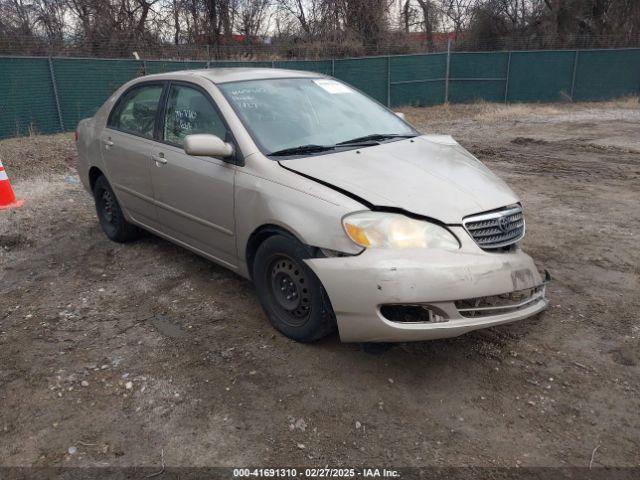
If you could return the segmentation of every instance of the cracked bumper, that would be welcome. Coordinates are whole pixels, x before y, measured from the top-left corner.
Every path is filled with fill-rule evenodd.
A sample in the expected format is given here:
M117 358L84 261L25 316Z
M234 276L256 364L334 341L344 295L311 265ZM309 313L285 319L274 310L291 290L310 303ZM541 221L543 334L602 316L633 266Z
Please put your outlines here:
M543 280L531 258L519 249L508 253L491 253L481 250L462 229L452 229L462 243L462 248L455 252L411 249L397 250L370 249L357 256L310 259L306 261L324 285L336 314L341 340L345 342L393 342L427 340L457 336L473 330L521 320L534 315L545 309L548 304L543 288L538 298L522 308L506 312L502 311L474 318L465 317L455 306L456 301L504 294L541 286ZM390 321L381 314L380 307L387 304L427 304L444 313L445 321L408 323Z

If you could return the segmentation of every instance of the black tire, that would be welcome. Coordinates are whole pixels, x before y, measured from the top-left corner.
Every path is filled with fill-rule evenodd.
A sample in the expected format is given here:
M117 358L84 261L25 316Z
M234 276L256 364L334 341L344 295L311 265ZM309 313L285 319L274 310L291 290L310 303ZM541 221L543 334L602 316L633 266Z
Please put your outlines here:
M253 279L259 300L270 321L276 329L291 339L302 342L311 342L321 339L336 329L335 316L328 297L320 281L302 259L313 257L312 250L292 237L278 234L268 238L259 246L255 255L253 267Z
M96 181L94 185L93 191L97 214L102 229L108 238L114 241L122 243L138 239L141 233L140 229L126 221L126 220L115 195L105 176L100 176Z

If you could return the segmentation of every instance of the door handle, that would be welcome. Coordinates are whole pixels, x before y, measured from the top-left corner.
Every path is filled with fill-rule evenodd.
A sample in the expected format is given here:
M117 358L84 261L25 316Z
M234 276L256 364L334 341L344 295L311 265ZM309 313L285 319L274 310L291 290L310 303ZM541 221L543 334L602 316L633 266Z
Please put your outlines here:
M162 153L158 155L152 155L152 159L159 167L159 164L163 165L167 163L167 160Z

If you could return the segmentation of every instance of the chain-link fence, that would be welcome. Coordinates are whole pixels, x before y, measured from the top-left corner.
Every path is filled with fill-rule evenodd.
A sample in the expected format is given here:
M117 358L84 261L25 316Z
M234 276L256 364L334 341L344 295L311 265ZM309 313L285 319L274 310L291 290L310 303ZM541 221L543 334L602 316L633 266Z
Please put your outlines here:
M138 76L187 69L226 67L253 67L284 68L309 71L330 75L347 82L389 106L414 105L418 106L452 102L471 102L481 100L497 102L537 102L601 100L640 93L640 48L629 49L477 52L452 52L323 60L224 61L133 60L118 59L40 57L0 57L0 138L34 133L50 133L73 130L80 119L90 116L123 83Z
M209 61L224 60L247 61L310 60L339 58L409 54L441 53L449 51L464 52L478 52L537 50L640 48L640 35L634 34L604 35L513 35L505 37L477 38L464 31L456 36L453 32L445 33L434 33L428 38L424 32L394 32L381 41L371 44L350 40L323 39L299 41L295 39L254 37L238 43L232 39L222 43L212 44L196 43L188 44L164 42L157 39L108 37L104 38L47 38L25 35L3 37L0 31L0 56L42 56L88 58L119 58L132 59L136 55L141 59L152 60Z

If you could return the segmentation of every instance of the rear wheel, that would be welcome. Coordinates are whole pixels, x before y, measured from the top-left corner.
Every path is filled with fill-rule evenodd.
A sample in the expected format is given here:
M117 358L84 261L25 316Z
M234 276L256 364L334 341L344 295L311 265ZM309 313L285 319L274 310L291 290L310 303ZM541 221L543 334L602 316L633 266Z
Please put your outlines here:
M118 242L125 242L133 240L139 237L141 232L137 227L127 222L114 193L105 176L100 176L95 182L93 191L97 214L102 229L109 239Z
M253 278L259 299L271 323L283 334L297 341L310 342L320 339L335 330L335 317L327 295L319 280L308 266L304 263L304 259L312 256L311 249L291 237L279 234L270 237L261 244L256 252L253 269Z

